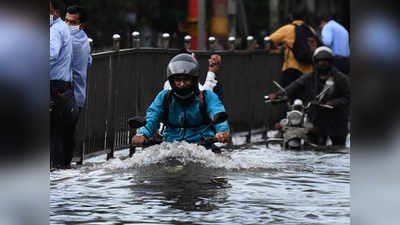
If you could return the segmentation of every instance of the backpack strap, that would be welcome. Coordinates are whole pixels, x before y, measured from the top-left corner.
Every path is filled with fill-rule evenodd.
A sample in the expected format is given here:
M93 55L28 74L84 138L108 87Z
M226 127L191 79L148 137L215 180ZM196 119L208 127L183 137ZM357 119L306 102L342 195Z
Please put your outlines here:
M170 105L172 102L172 93L170 89L167 94L165 94L163 101L163 109L164 113L162 121L164 125L163 130L169 125L168 117L169 113ZM211 121L207 113L207 105L205 101L205 93L204 91L200 91L199 96L199 110L202 116L204 123L205 124L209 124Z
M208 115L207 112L207 105L204 99L205 97L204 98L205 91L200 91L200 93L199 98L200 96L199 103L199 109L201 114L203 118L203 121L207 124L208 124L212 121L211 120Z
M211 122L211 120L207 113L207 105L205 100L204 95L206 92L207 91L200 91L200 98L199 109L202 115L204 123L207 124L212 124L209 126L215 135L216 131L215 127Z
M168 124L168 118L170 105L172 101L171 90L169 90L165 95L163 101L163 109L164 113L162 121L164 125L163 131L164 129Z

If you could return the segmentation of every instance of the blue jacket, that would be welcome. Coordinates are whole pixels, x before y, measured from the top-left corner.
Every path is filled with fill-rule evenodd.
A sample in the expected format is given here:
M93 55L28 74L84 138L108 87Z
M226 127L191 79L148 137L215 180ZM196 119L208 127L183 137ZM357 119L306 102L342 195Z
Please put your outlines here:
M163 133L164 141L171 142L184 140L188 142L199 142L202 136L213 136L215 135L211 129L207 128L208 124L204 124L203 118L199 109L199 96L196 96L195 101L187 106L183 106L176 102L172 94L172 99L168 116L169 120L169 124ZM137 133L138 134L144 134L148 138L152 136L159 128L161 122L163 122L164 113L163 104L164 97L168 92L168 90L162 90L157 96L153 102L147 110L146 119L147 123L145 127L141 127ZM207 113L211 119L215 113L226 111L216 94L208 90L204 90L204 100L207 106ZM216 132L228 132L229 128L226 120L225 122L215 125Z

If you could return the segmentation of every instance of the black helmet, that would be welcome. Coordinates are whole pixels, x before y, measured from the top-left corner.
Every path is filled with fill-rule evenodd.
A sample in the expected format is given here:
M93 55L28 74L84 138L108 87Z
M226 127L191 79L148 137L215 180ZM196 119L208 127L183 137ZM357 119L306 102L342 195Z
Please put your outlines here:
M317 63L318 60L328 60L332 61L333 59L333 53L331 49L325 46L320 46L322 47L318 47L314 52L313 57L313 62L314 64Z
M177 97L178 101L183 102L191 102L194 98L195 95L199 92L198 88L199 68L199 64L196 59L189 54L185 53L181 53L172 58L169 63L167 67L167 78L169 81L172 88L172 93ZM193 81L191 86L183 88L178 88L173 81L173 77L178 75L181 76L188 76Z
M331 49L325 46L321 46L316 49L313 54L312 59L314 65L314 69L315 71L321 79L326 80L330 73L332 69L333 57L333 53ZM321 60L327 60L329 64L325 64L321 65L318 62Z

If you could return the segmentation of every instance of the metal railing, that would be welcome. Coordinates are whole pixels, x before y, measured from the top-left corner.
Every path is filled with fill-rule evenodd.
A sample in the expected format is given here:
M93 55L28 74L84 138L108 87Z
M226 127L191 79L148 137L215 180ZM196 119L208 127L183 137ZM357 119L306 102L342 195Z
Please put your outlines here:
M139 32L133 32L132 49L119 49L120 35L113 35L114 50L105 52L92 53L93 63L88 71L87 82L87 95L86 104L78 123L77 135L82 142L79 150L81 158L80 162L89 155L108 153L108 158L112 157L115 150L129 147L130 136L127 119L135 115L145 115L145 111L162 88L166 77L166 67L170 59L178 53L178 49L168 49L169 35L163 34L163 48L140 48L140 36ZM265 126L270 127L279 115L280 110L267 105L263 104L263 96L274 91L272 80L280 80L280 71L282 60L281 55L271 55L264 49L249 51L235 50L235 37L229 37L230 49L222 51L211 49L216 38L210 37L210 49L203 51L194 51L200 64L200 83L204 82L208 68L208 58L215 53L222 56L222 64L217 78L223 85L224 104L229 116L229 123L232 131L248 131L251 137L251 130ZM185 41L185 47L190 48L191 36L186 36Z

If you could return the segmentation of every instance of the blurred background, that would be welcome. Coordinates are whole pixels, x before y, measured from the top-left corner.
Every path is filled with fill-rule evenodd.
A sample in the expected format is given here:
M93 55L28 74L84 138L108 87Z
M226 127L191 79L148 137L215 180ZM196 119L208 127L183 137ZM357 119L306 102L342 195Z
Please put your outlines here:
M287 22L289 9L301 4L310 5L316 14L322 8L335 12L338 21L350 30L352 58L351 65L352 79L351 184L352 224L398 224L400 220L398 212L400 205L400 191L399 167L400 163L399 122L400 108L398 102L400 77L399 64L399 8L391 1L385 0L368 2L359 0L345 1L309 1L263 0L229 1L205 1L204 26L205 32L214 33L213 27L220 23L224 28L220 35L245 36L246 32L255 36L269 34L275 28ZM48 92L49 16L48 3L43 1L13 0L0 2L0 53L0 90L4 91L0 94L2 126L1 157L0 224L48 224L49 153L48 132ZM195 32L196 28L188 29L194 24L198 24L199 18L190 17L190 0L170 1L87 0L81 2L88 8L90 17L86 30L90 37L94 39L95 48L99 51L111 48L112 34L120 32L121 38L131 38L128 34L137 29L144 35L151 34L147 40L148 46L156 46L159 32L175 33L180 38L186 33ZM278 9L272 10L271 4L279 4ZM230 7L232 1L236 7ZM68 0L67 5L74 3ZM221 17L226 19L214 19Z
M192 50L204 50L207 46L206 40L209 35L217 38L217 49L228 49L228 36L235 36L241 48L245 47L245 39L248 35L252 35L262 45L264 37L270 34L282 25L289 23L293 9L302 10L306 15L306 22L317 29L316 18L324 13L329 13L348 30L350 29L350 5L348 0L326 0L322 1L310 0L300 0L296 1L288 0L191 0L116 0L112 1L106 0L64 0L66 7L75 4L79 4L87 8L89 17L85 29L89 37L93 39L95 51L103 51L112 49L112 34L119 34L121 38L121 48L130 48L132 41L132 31L139 31L141 35L141 47L159 47L162 32L171 34L170 48L183 48L183 37L188 34L192 37Z

